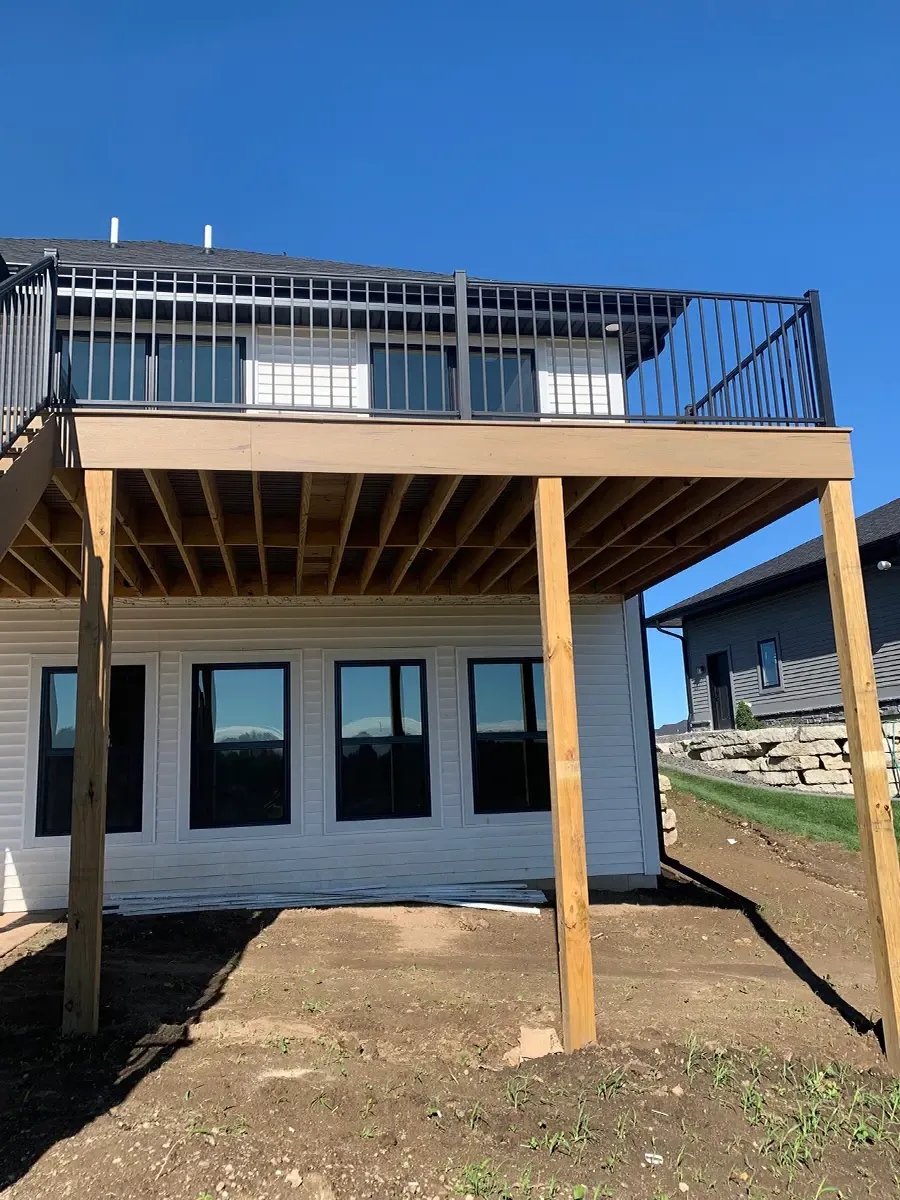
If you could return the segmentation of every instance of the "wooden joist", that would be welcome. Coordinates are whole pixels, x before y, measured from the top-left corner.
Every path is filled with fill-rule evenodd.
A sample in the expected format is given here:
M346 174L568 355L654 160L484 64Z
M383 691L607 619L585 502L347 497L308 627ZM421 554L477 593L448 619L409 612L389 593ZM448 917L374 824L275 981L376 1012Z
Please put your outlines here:
M420 550L453 496L463 477L458 475L439 478L436 482L431 495L421 515L416 545L401 553L389 576L388 586L391 594L395 594Z
M348 478L340 523L341 529L338 543L333 550L328 576L328 595L333 594L342 562L344 552L364 479L364 474L355 474Z
M251 475L251 484L255 540L258 556L262 589L263 596L269 594L269 576L264 533L263 507L261 477L259 472L253 471Z
M301 475L300 484L300 498L298 510L297 549L297 555L295 575L295 586L296 594L300 595L302 590L304 565L311 499L311 489L312 477L307 471Z
M199 472L200 481L218 547L233 595L238 595L238 580L233 549L225 542L225 520L214 472L204 470Z
M364 595L397 520L404 497L414 477L411 473L394 476L380 514L377 541L367 552L359 577L359 592Z
M197 597L203 595L203 580L196 550L184 544L182 533L182 517L180 508L167 472L160 470L145 470L144 474L169 528Z

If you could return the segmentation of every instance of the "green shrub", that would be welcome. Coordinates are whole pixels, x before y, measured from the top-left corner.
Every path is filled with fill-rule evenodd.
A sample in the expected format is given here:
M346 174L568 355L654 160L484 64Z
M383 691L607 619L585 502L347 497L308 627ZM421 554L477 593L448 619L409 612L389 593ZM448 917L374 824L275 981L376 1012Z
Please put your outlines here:
M735 720L736 728L742 730L753 730L761 727L761 722L755 717L749 704L745 700L738 701Z

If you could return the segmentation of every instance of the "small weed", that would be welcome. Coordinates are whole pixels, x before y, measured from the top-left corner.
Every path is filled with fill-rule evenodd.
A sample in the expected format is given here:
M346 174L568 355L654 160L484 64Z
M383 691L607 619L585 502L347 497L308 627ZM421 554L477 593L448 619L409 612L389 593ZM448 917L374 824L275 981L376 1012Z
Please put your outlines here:
M319 1000L312 998L306 998L303 1002L302 1007L305 1012L312 1014L324 1014L329 1009L329 1002Z
M684 1064L686 1076L692 1080L694 1075L699 1068L702 1055L699 1043L694 1033L690 1033L686 1042L686 1056Z
M360 1137L367 1140L375 1138L379 1131L376 1126L365 1125L360 1132Z
M712 1085L714 1089L725 1087L733 1079L734 1067L725 1050L717 1049L714 1055L712 1071Z
M280 1036L277 1041L278 1050L284 1055L288 1054L290 1049L291 1039L285 1036Z
M469 1163L463 1167L455 1188L457 1193L469 1194L482 1200L513 1200L512 1192L489 1158L479 1163Z
M507 1080L505 1092L507 1101L514 1110L518 1111L526 1105L529 1097L530 1076L526 1074L518 1074Z
M480 1103L476 1102L468 1114L467 1119L467 1123L470 1129L475 1131L480 1123L487 1123L484 1110Z
M621 1091L625 1085L625 1073L624 1069L618 1069L608 1073L597 1085L596 1089L598 1098L605 1100L611 1099Z
M330 1113L335 1112L337 1106L331 1103L325 1093L321 1093L311 1101L309 1105L310 1109L317 1107L323 1108Z

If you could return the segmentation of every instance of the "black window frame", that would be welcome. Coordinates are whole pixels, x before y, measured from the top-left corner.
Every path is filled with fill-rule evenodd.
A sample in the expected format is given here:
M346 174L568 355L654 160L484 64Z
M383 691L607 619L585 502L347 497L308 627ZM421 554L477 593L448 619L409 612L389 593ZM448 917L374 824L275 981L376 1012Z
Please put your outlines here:
M195 335L188 333L176 333L175 337L157 332L152 350L153 366L153 384L154 402L165 408L180 408L193 406L218 409L234 406L235 408L244 404L244 381L246 358L246 336L216 335L214 339L211 334ZM182 344L201 346L213 346L219 343L233 348L232 369L237 382L234 392L234 399L218 401L212 396L207 400L200 399L179 401L172 398L162 399L160 395L160 383L163 373L160 367L160 349L167 346L171 349L174 341L175 345ZM171 391L171 375L169 375L169 386ZM238 358L235 365L234 354Z
M772 691L782 687L781 657L777 638L775 636L757 640L757 652L760 687L761 691ZM762 646L770 644L774 647L777 680L773 683L767 683L765 677L765 671L762 652Z
M64 674L77 676L77 668L73 666L50 666L42 666L41 675L38 727L38 761L34 821L34 835L36 839L56 837L70 837L71 823L68 831L47 828L48 810L46 791L48 784L48 758L74 757L74 746L54 749L46 744L49 731L50 676ZM111 691L114 675L123 669L138 669L142 672L141 735L138 777L140 781L140 792L136 809L138 824L110 828L111 818L115 817L115 803L108 788L106 812L106 834L110 836L120 834L142 834L144 825L145 762L147 742L147 668L145 663L116 663L111 666ZM108 746L107 755L112 747Z
M93 348L98 344L132 347L131 332L119 334L113 339L112 331L103 330L91 332L84 329L65 330L57 328L57 352L59 363L59 400L66 403L81 403L145 404L151 391L150 364L152 354L151 337L150 333L136 333L134 338L135 364L134 382L137 393L137 379L142 378L143 397L130 401L128 397L120 398L114 394L111 401L109 395L108 373L104 394L79 397L72 397L72 358L69 347L78 344L88 344L89 360L93 355ZM137 369L137 353L139 344L144 346L144 355L141 373ZM92 391L96 392L95 381L92 374ZM131 390L129 369L129 391ZM115 381L115 367L112 375Z
M227 662L196 662L192 664L190 702L190 781L188 811L188 826L191 831L203 831L233 829L279 828L291 824L291 739L290 712L291 663L287 661L273 661ZM213 742L210 749L213 754L225 749L233 750L239 748L257 749L282 748L284 781L284 815L278 819L241 822L223 821L195 823L195 790L198 784L199 765L197 731L197 688L200 671L253 670L259 669L280 669L283 673L283 699L284 735L282 740L218 743Z
M434 813L432 787L427 684L428 680L427 660L419 658L376 659L343 659L334 661L335 795L335 821L339 824L350 824L360 821L399 821L432 820ZM428 807L425 813L390 813L365 816L342 816L343 749L346 743L388 745L399 743L408 744L415 741L422 743ZM347 667L379 667L397 668L397 685L391 677L392 722L396 724L398 716L402 719L399 703L399 668L406 666L418 666L420 674L421 720L422 730L419 735L399 734L346 738L342 734L342 717L341 704L342 692L341 669Z
M456 356L455 347L420 341L407 343L392 341L372 341L369 346L370 402L372 410L380 414L393 414L426 416L430 415L439 416L455 412L457 407L455 375L456 367ZM408 390L404 381L404 405L377 404L375 351L381 351L385 356L385 368L386 376L390 375L390 354L392 350L406 355L410 352L424 352L426 362L429 350L439 356L443 349L443 380L446 384L446 392L442 391L441 397L444 402L441 407L427 407L427 394L425 395L426 405L421 408L409 406ZM405 379L411 374L407 365ZM389 398L385 387L385 400ZM389 397L393 399L394 394L392 390Z
M533 419L540 417L540 403L537 364L536 347L530 347L475 345L469 345L470 389L473 417L507 417ZM511 408L502 403L500 408L489 407L488 397L485 393L483 406L476 406L475 390L472 386L473 372L479 372L480 386L484 391L485 367L483 363L484 355L497 354L501 357L514 358L517 362L526 357L531 361L531 408ZM454 386L455 382L456 359L454 357ZM522 399L526 400L526 390L523 388ZM505 398L501 395L501 402Z
M551 812L551 805L548 787L548 802L546 806L527 806L516 808L491 806L480 801L478 762L478 739L543 744L547 749L548 777L549 782L549 755L548 730L537 730L536 710L532 671L523 672L523 713L526 729L521 731L498 731L479 733L477 726L475 667L482 665L510 664L529 668L536 664L544 665L543 657L539 656L493 656L485 658L468 658L467 674L469 713L470 749L473 797L473 811L476 816L489 815L540 813ZM528 782L526 768L526 787Z

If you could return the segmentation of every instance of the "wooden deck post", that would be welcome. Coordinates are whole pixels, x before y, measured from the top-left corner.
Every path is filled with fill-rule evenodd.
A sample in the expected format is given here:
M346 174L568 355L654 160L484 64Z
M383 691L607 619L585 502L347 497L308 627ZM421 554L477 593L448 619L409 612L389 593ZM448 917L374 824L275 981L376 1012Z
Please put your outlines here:
M535 517L549 756L560 976L564 1049L569 1053L596 1040L596 1029L583 810L576 705L573 648L567 565L565 519L561 478L540 478L536 486Z
M828 576L860 838L885 1049L890 1069L900 1075L900 873L883 747L883 739L850 481L831 481L820 490L820 507Z
M109 470L86 470L85 475L82 550L82 575L77 662L76 720L74 751L72 820L63 1020L63 1033L97 1033L98 1026L106 809L112 597L113 593L116 472Z

